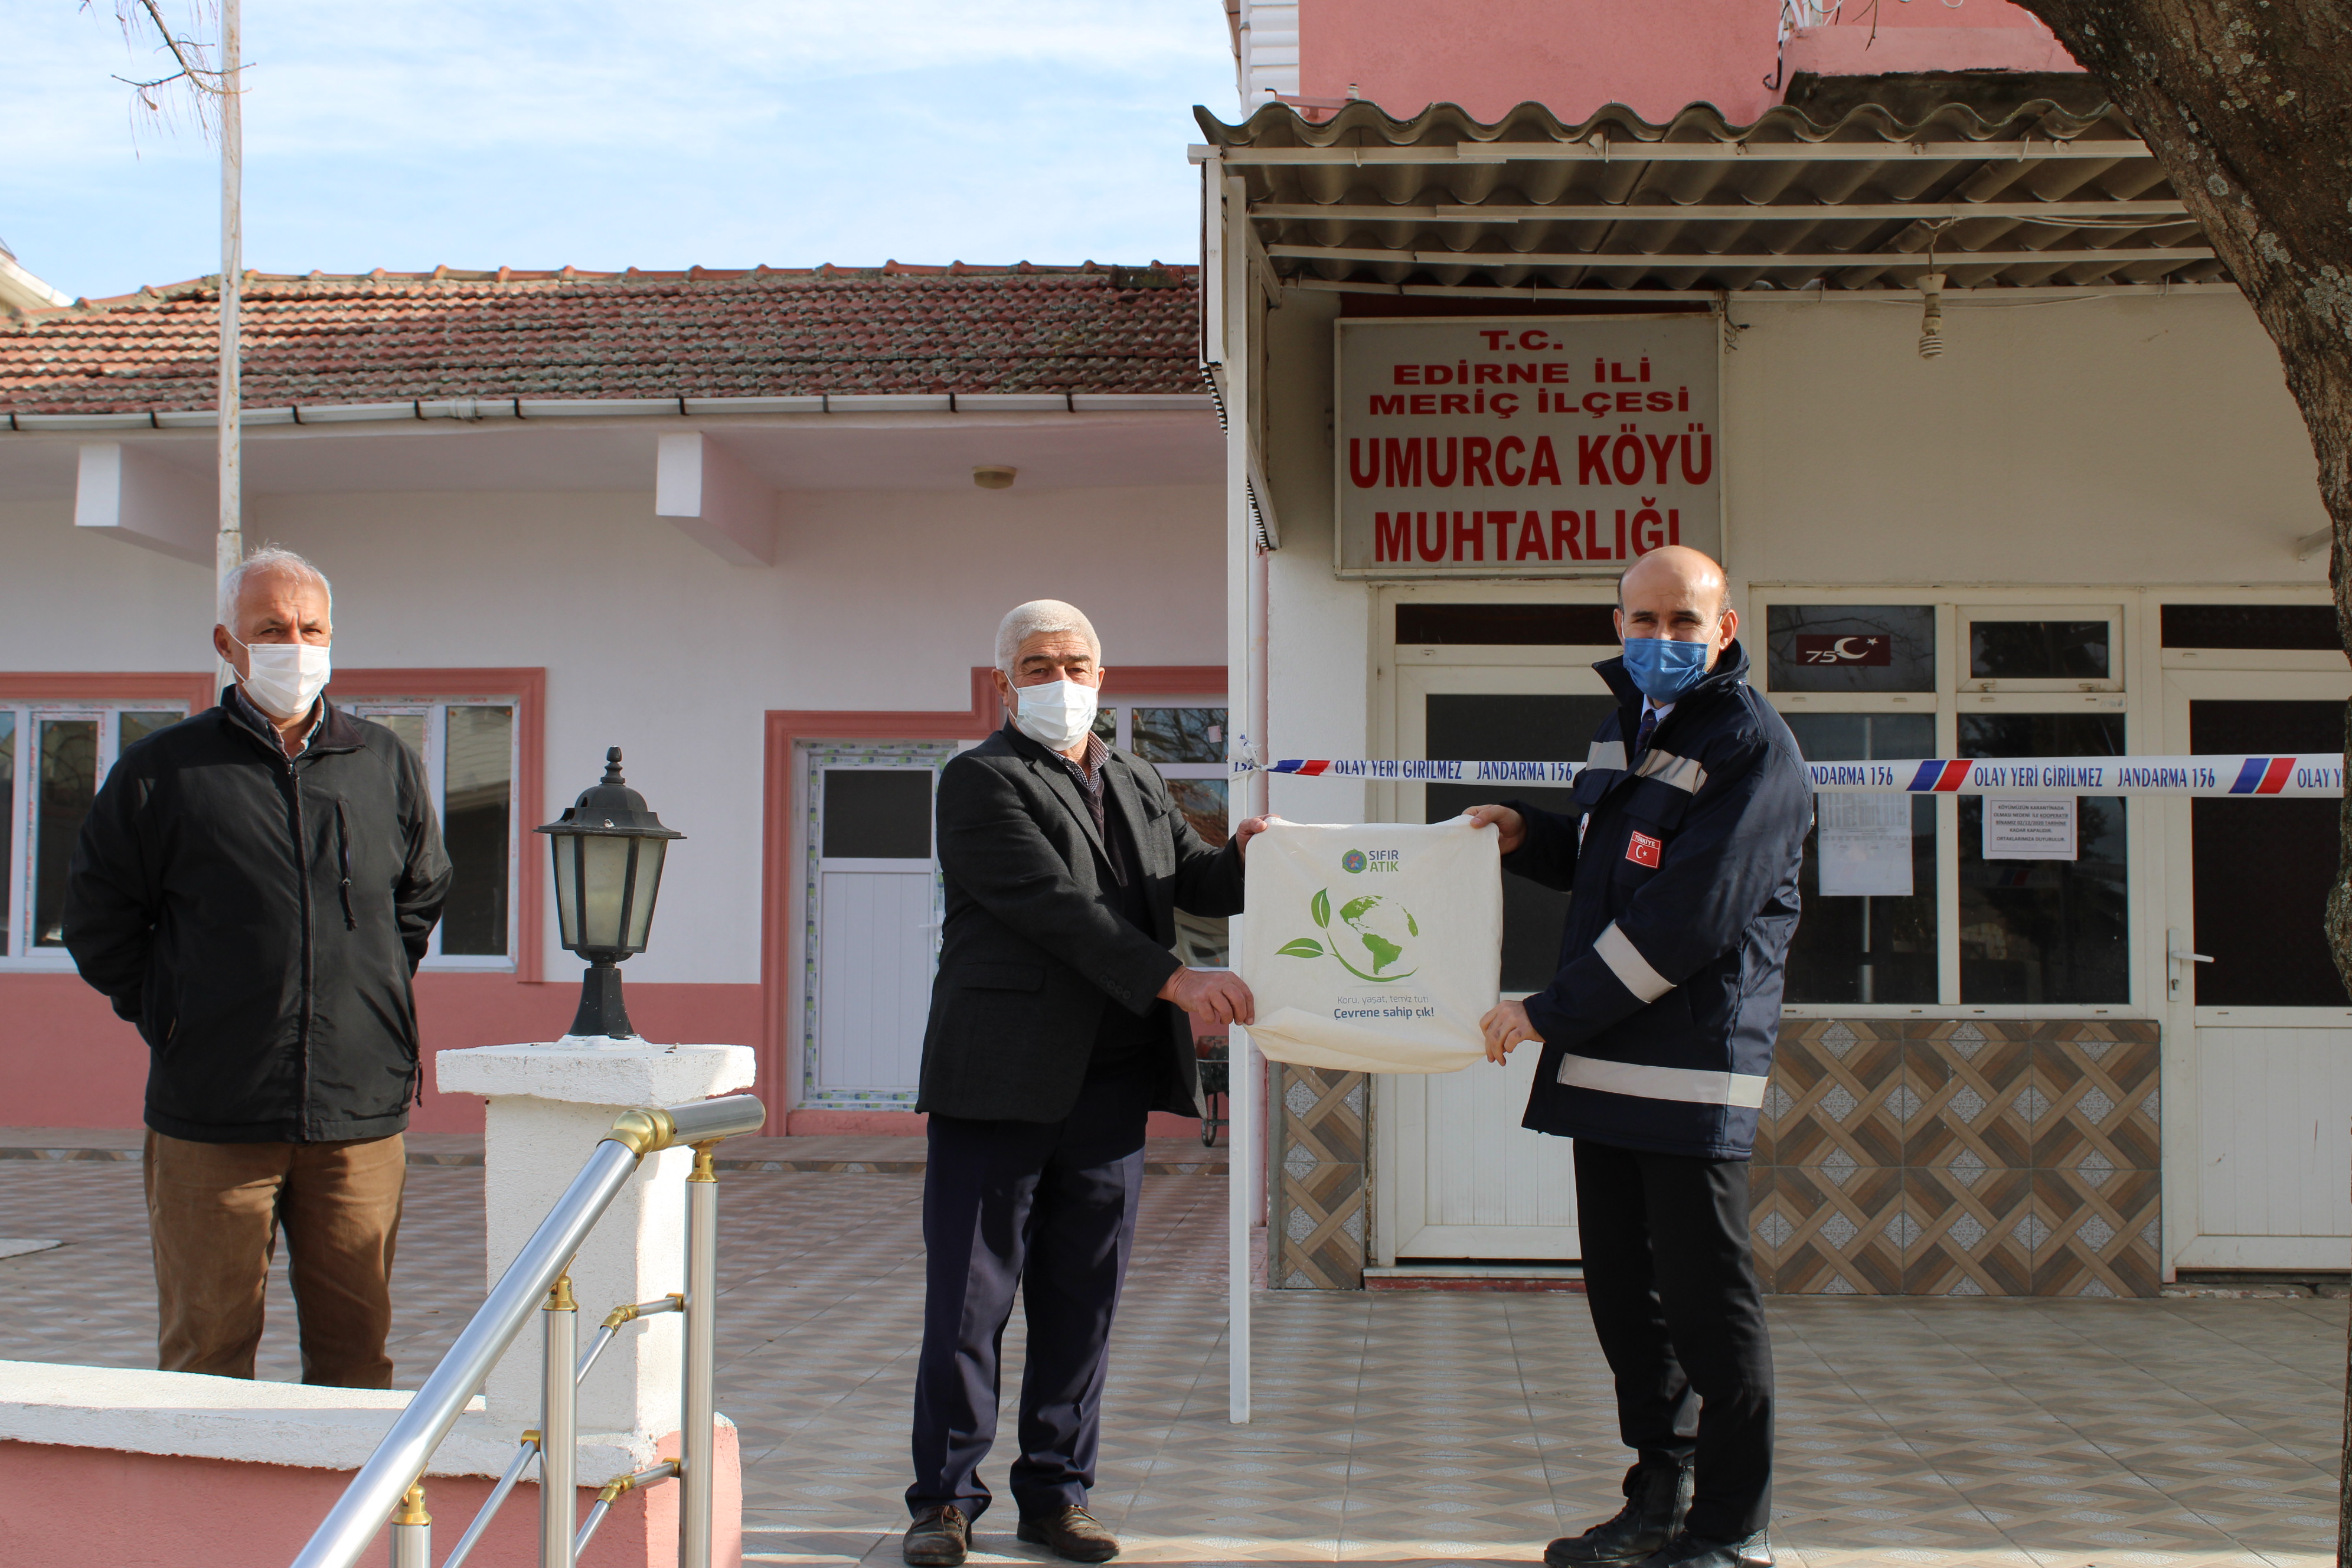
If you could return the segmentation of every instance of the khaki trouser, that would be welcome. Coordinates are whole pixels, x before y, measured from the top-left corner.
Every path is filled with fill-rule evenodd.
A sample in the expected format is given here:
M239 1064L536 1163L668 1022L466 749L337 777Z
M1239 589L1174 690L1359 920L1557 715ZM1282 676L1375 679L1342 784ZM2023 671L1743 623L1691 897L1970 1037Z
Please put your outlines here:
M281 1223L286 1233L306 1384L389 1389L394 1365L384 1351L390 1325L390 1284L405 1169L403 1137L322 1142L213 1143L184 1141L149 1131L145 1140L145 1187L159 1300L159 1365L162 1370L252 1378L263 1328L265 1283Z

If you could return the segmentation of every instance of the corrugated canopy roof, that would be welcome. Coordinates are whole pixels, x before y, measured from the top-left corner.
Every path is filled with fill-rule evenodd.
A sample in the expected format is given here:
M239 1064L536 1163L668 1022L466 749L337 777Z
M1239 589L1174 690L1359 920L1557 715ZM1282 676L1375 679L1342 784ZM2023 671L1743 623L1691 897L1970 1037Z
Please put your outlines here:
M1305 288L1588 293L1915 287L1934 262L1954 289L2211 281L2226 273L2135 130L2109 105L2082 114L2039 100L1994 122L1953 103L1906 124L1878 106L1859 107L1827 126L1783 106L1742 127L1698 104L1657 125L1614 105L1571 127L1538 104L1523 104L1492 125L1443 103L1401 121L1367 101L1312 122L1288 108L1268 105L1237 126L1195 112L1226 171L1245 179L1252 226L1277 275Z

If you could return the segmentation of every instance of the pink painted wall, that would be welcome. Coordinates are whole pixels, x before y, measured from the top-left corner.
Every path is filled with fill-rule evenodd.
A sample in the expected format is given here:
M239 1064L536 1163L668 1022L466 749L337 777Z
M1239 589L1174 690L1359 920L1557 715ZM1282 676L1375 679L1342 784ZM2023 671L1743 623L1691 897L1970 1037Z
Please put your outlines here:
M132 1026L115 1017L107 1003L73 974L0 974L0 1125L127 1129L141 1125L148 1052ZM556 1037L569 1025L579 996L576 972L541 984L523 984L508 975L427 973L415 981L420 1026L425 1052ZM754 1044L761 1038L762 988L758 984L631 984L625 993L633 1022L653 1040ZM422 1105L412 1115L413 1131L437 1132L479 1132L484 1123L478 1097L439 1095L428 1062Z
M2082 69L2039 18L2000 0L1989 0L1970 21L1961 20L1980 8L1974 2L1960 11L1925 8L1925 0L1906 7L1886 7L1874 38L1867 22L1843 17L1832 26L1800 29L1787 43L1788 70L1842 76L1977 69L2078 73Z
M115 1017L107 1003L73 974L0 974L0 1126L122 1129L141 1126L148 1052L132 1026ZM569 1025L578 994L576 976L528 984L501 974L427 973L415 981L421 1030L426 1052L555 1037ZM758 984L650 984L625 988L633 1023L652 1041L755 1044L760 1038L763 988ZM909 1111L866 1111L793 1110L765 1130L771 1133L922 1136L926 1119ZM478 1096L439 1094L428 1067L422 1105L412 1114L411 1130L422 1132L480 1132L484 1104ZM1148 1131L1151 1137L1197 1137L1198 1120L1154 1112Z
M0 1562L49 1568L246 1568L293 1560L352 1479L352 1472L0 1441ZM582 1560L580 1568L677 1568L677 1485L665 1482L616 1501ZM722 1424L718 1435L713 1562L717 1568L741 1568L741 1470L736 1429ZM538 1487L529 1480L517 1487L476 1552L485 1564L537 1562ZM487 1477L430 1479L425 1489L436 1563L454 1545L494 1485ZM361 1561L381 1563L389 1554L382 1531ZM583 1488L578 1510L583 1519L596 1494ZM675 1435L658 1449L665 1458L677 1453Z
M911 1111L850 1111L816 1109L789 1110L784 1127L778 1127L772 1121L765 1132L803 1135L925 1136L928 1116ZM1148 1118L1147 1137L1197 1139L1201 1124L1199 1119L1154 1110Z
M1780 99L1765 82L1776 71L1776 0L1650 0L1635 6L1620 0L1487 0L1472 13L1445 0L1302 0L1300 19L1301 94L1310 98L1343 98L1350 87L1399 118L1410 118L1433 102L1454 102L1489 122L1522 101L1538 101L1572 124L1611 102L1624 104L1652 121L1664 121L1692 103L1711 102L1734 124L1750 121ZM1857 75L1970 68L2077 69L2038 20L2005 0L1970 0L1958 9L1920 0L1912 5L1881 3L1874 44L1865 12L1791 40L1790 68Z
M1712 101L1735 122L1751 120L1774 100L1761 82L1773 69L1775 9L1770 0L1487 0L1472 9L1438 0L1303 0L1300 9L1301 94L1309 97L1343 97L1351 84L1394 116L1410 119L1432 102L1456 102L1482 121L1494 121L1521 101L1541 102L1572 123L1611 101L1624 102L1650 120L1664 120L1694 101Z

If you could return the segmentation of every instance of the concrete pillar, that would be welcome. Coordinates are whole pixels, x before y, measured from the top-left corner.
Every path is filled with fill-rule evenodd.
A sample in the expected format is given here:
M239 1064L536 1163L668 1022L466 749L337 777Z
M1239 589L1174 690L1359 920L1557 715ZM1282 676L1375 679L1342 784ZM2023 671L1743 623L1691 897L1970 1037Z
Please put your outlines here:
M441 1092L486 1096L487 1283L497 1279L624 1110L695 1100L749 1089L754 1081L754 1051L744 1046L554 1043L438 1052L436 1082ZM611 1309L683 1290L685 1179L691 1168L692 1152L681 1147L649 1156L586 1243L572 1270L583 1352ZM657 1439L678 1430L682 1319L674 1313L629 1323L604 1353L579 1394L578 1430ZM489 1425L518 1432L539 1425L541 1332L528 1326L492 1371L486 1386ZM608 1479L582 1473L583 1485Z

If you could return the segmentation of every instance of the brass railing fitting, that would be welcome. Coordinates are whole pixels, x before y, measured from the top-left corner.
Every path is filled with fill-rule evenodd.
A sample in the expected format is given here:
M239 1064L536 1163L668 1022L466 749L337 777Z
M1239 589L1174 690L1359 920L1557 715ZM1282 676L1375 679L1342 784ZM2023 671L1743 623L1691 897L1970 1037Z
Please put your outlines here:
M639 1157L669 1147L676 1133L676 1124L665 1110L658 1108L645 1108L625 1111L614 1121L610 1135L612 1141L621 1142Z
M692 1172L687 1179L695 1183L714 1183L718 1180L714 1162L715 1142L694 1145L695 1159Z
M604 1321L601 1327L605 1330L614 1330L640 1318L649 1310L664 1310L683 1311L684 1295L678 1292L671 1292L662 1298L660 1302L629 1304L614 1309ZM663 1302L670 1303L666 1309Z
M598 1493L598 1501L608 1505L630 1490L672 1477L683 1478L684 1472L681 1460L672 1459L632 1475L625 1475L606 1484Z
M425 1489L421 1480L412 1484L404 1496L390 1521L394 1526L425 1526L431 1524L431 1519L425 1507Z

